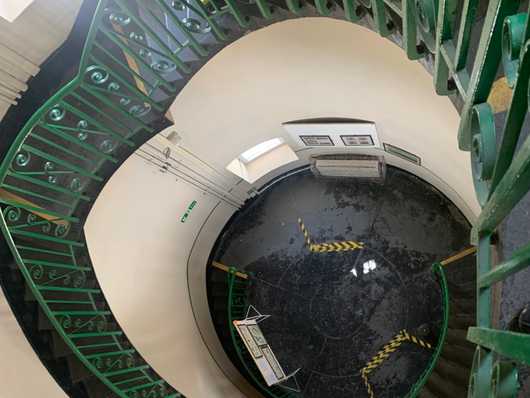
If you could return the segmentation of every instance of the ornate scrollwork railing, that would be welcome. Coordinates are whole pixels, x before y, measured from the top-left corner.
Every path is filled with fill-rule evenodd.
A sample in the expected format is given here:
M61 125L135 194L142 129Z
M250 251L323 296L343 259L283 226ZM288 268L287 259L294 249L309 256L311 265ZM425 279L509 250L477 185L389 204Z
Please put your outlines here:
M99 2L85 47L77 76L46 102L25 125L6 155L0 169L1 228L28 286L54 328L76 356L115 396L131 398L150 397L174 398L182 396L149 366L126 337L113 316L95 277L83 233L83 226L88 210L111 173L137 145L156 133L170 104L189 77L215 48L222 48L220 39L226 39L226 32L218 28L216 21L222 14L199 2L104 1Z
M216 52L248 31L285 18L317 14L343 18L350 21L368 20L382 36L398 37L409 59L430 58L434 66L434 87L440 95L454 94L462 104L459 142L461 149L470 151L477 195L484 209L474 230L474 239L479 245L479 290L477 328L470 331L470 339L480 345L477 355L472 392L476 397L487 396L508 372L494 352L529 363L530 355L516 353L513 342L528 344L528 336L493 331L490 314L492 284L523 268L528 262L528 250L524 250L493 271L489 251L491 236L498 225L530 188L530 142L526 140L519 151L515 150L528 105L527 92L529 76L528 13L518 13L519 2L511 0L490 0L485 18L481 23L481 35L476 54L470 59L472 30L477 24L477 0L344 0L340 1L268 0L101 0L88 36L77 76L46 102L31 118L20 132L0 167L1 227L25 280L54 327L82 363L119 397L178 397L178 393L149 367L128 341L112 315L95 278L82 231L87 212L108 177L134 148L156 133L170 104L194 72ZM503 132L495 132L492 107L487 102L501 59L508 84L514 89ZM503 135L500 147L496 148L496 135Z

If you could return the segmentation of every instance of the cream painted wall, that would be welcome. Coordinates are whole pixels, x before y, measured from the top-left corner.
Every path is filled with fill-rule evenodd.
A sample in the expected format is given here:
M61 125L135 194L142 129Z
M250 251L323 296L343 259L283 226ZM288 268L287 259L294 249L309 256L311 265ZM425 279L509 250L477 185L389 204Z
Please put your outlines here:
M260 142L279 136L290 140L281 125L285 121L318 117L346 117L375 121L381 141L388 142L421 156L426 170L453 188L475 214L479 211L474 192L470 172L469 155L457 149L457 132L459 117L449 99L435 94L431 75L417 62L409 61L402 49L368 29L342 21L324 18L304 18L279 23L245 36L225 49L198 72L172 105L171 112L184 145L199 156L207 159L221 170L242 152Z
M24 10L26 8L34 1L32 0L3 0L0 4L0 17L4 18L9 22L13 22Z
M425 167L414 171L462 202L472 216L478 209L474 198L467 155L457 150L456 139L458 116L448 99L434 95L431 76L417 63L408 61L400 48L364 28L331 19L304 19L284 22L250 34L221 52L197 74L179 96L171 108L176 130L182 135L185 147L227 176L226 181L235 181L224 168L237 155L258 143L279 136L290 139L280 124L290 120L317 117L349 117L375 121L382 139L422 156ZM216 237L234 210L207 194L201 193L190 185L158 170L134 155L114 175L96 202L85 228L89 248L98 278L114 313L132 342L161 375L190 398L235 398L243 396L226 378L206 348L203 338L218 360L223 361L221 350L215 338L207 308L204 277L207 258ZM186 225L179 222L180 218L191 200L199 200ZM407 162L389 156L389 163L408 168ZM302 159L281 169L285 171L307 161ZM241 182L238 192L244 192L252 185ZM231 380L238 384L237 375L228 369ZM259 186L278 170L254 184ZM195 318L189 303L193 295ZM309 150L298 153L305 157Z
M67 396L51 376L33 350L19 326L12 312L2 291L0 289L0 398L23 398L34 397L57 398L67 398ZM30 380L27 379L29 374Z
M227 169L251 184L253 184L257 181L285 165L300 160L288 144L281 144L281 145L249 162L245 163L238 158L233 159L227 167Z
M34 0L30 2L26 0L0 0L0 16L5 12L11 15L22 11L12 22L0 17L0 119L0 121L11 105L16 105L17 101L27 89L26 81L39 72L39 67L64 41L70 32L83 0Z
M191 248L203 223L219 201L169 174L164 174L143 159L132 156L117 172L101 193L88 219L85 229L89 249L97 277L117 319L137 349L154 368L176 388L190 398L215 397L239 398L243 396L226 378L207 351L195 322L189 301L187 274L187 263ZM179 221L193 199L198 202L185 223ZM227 218L233 212L228 209Z

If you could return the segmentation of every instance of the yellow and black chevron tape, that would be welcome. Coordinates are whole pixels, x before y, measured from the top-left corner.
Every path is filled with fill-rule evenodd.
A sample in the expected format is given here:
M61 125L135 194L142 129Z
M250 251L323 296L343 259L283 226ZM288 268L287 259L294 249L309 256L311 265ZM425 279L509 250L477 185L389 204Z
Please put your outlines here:
M405 330L401 330L398 334L391 339L377 354L372 357L372 358L361 371L361 376L367 389L368 394L370 398L374 398L375 397L373 389L368 379L368 375L378 367L394 352L405 342L410 342L418 345L424 348L429 349L433 348L431 344L410 334Z
M361 371L361 373L366 374L370 373L379 366L389 357L391 353L396 351L399 346L405 341L407 340L402 330L396 335L376 354L372 358Z
M369 382L368 377L366 373L363 373L361 374L364 382L367 389L368 394L370 398L375 398L375 395L372 387L370 383Z
M432 345L429 343L416 337L416 336L411 335L404 330L402 332L406 339L406 341L408 341L418 345L424 348L428 349L432 349Z
M362 242L350 241L337 241L339 242L334 242L318 244L313 244L309 246L310 250L314 252L333 252L350 251L364 248L364 244Z
M341 241L324 243L318 244L312 242L309 232L302 219L298 218L299 227L301 231L304 236L304 240L306 245L310 251L320 253L338 252L345 251L350 251L364 248L364 244L362 242L350 241Z
M309 232L305 226L302 219L298 217L298 221L300 229L301 230L304 237L305 244L311 249L312 244Z

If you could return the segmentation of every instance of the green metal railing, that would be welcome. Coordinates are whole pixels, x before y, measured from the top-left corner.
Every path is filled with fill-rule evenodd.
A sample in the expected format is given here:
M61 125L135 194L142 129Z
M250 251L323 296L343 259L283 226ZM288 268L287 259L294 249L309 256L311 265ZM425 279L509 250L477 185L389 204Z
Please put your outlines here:
M439 336L433 354L429 363L409 392L406 398L416 398L434 370L439 359L445 342L449 321L449 314L450 310L449 295L450 294L447 281L443 267L439 262L432 265L432 272L438 279L440 285L442 306L442 323L440 329Z
M215 19L222 14L222 10L213 10L198 2L193 3L102 0L99 4L88 36L77 76L54 95L34 114L17 136L0 167L0 200L2 206L0 226L29 288L55 330L85 367L117 396L126 398L155 397L173 398L182 396L149 366L126 337L113 316L95 277L83 234L83 225L88 211L112 171L122 162L135 146L158 132L154 126L165 120L164 114L193 69L195 64L209 54L208 47L225 38L225 32L218 29Z
M474 70L475 89L472 102L468 102L468 125L461 128L460 141L461 146L472 151L473 174L479 200L483 206L482 212L473 230L472 239L478 245L477 268L477 327L469 328L468 339L477 345L469 390L469 397L514 397L518 387L516 366L513 359L530 365L530 335L494 329L492 315L492 285L518 272L530 264L528 245L519 250L509 259L493 268L491 249L491 238L500 223L530 189L530 139L525 139L517 153L516 148L528 107L528 89L530 66L528 12L517 13L519 2L491 1L478 52L484 58L484 71ZM513 89L511 101L506 117L503 131L496 132L491 107L486 100L501 59L508 83ZM500 147L496 145L496 134L501 136Z
M46 102L31 118L19 133L0 167L1 228L27 284L55 329L82 363L113 392L121 397L175 397L179 394L149 367L128 341L112 315L95 277L82 231L87 212L112 172L136 146L155 134L170 104L194 72L217 51L246 32L290 16L312 15L315 9L321 16L336 15L342 10L343 19L355 22L362 18L371 20L381 35L401 34L403 47L409 59L419 59L431 53L434 61L434 88L440 95L455 94L463 104L458 135L460 148L471 152L473 175L478 198L484 208L474 229L473 238L478 245L478 300L477 327L470 330L469 339L478 344L471 391L472 397L501 396L512 387L514 368L498 359L500 355L530 364L529 336L493 330L491 315L491 285L524 268L529 262L530 250L528 246L516 253L513 258L493 269L490 251L491 236L499 224L530 188L530 140L526 140L516 154L516 146L528 106L527 88L530 70L528 12L518 13L519 0L490 0L475 55L470 57L472 27L476 26L478 0L345 0L339 1L269 0L100 0L86 43L77 76ZM514 89L503 132L495 132L492 109L487 101L501 61L508 83ZM500 147L496 148L496 133L502 136Z

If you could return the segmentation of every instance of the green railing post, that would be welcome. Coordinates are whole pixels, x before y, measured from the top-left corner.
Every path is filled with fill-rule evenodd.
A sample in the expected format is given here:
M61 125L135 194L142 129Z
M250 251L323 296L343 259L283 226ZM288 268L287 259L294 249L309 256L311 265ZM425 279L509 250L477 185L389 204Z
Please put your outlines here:
M81 230L86 219L77 213L94 201L108 175L103 175L107 161L119 166L139 138L155 135L154 123L164 121L166 112L178 93L198 67L212 56L211 48L224 46L244 33L288 12L297 17L312 13L302 0L286 0L285 4L260 0L255 2L183 0L178 1L100 0L87 37L77 76L52 96L28 120L9 149L0 167L0 226L27 284L57 332L83 364L114 393L123 398L146 396L174 398L181 395L146 365L135 366L142 356L124 347L130 344L121 330L107 330L105 325L115 322L108 308L97 308L96 302L103 295L99 287L88 287L87 278L95 278ZM500 354L525 362L528 356L512 350L514 342L526 342L525 336L491 329L491 286L525 268L530 262L528 245L495 269L491 261L490 239L500 223L530 190L530 137L517 152L516 147L528 108L527 92L530 69L528 12L518 13L519 2L512 0L490 0L471 73L468 69L472 27L476 22L478 0L465 0L457 13L457 0L345 0L334 3L316 0L308 5L325 17L342 5L345 19L352 21L368 18L383 37L403 32L403 47L409 59L418 59L430 53L434 58L434 85L437 93L458 95L463 104L458 136L461 149L472 151L473 172L477 193L484 208L473 230L473 239L479 246L477 265L477 328L470 331L470 339L478 344L470 396L481 398L492 392L505 394L514 387L514 369L497 359ZM487 102L502 59L509 86L515 88L503 131L496 132L492 108ZM111 364L121 369L108 369L100 356L117 359ZM432 369L432 363L413 390L423 383ZM230 301L234 299L234 274L229 281L231 292ZM498 135L502 135L500 148L496 148ZM435 264L435 273L444 274ZM72 329L72 321L81 327ZM98 350L100 357L94 357L94 350Z

